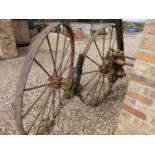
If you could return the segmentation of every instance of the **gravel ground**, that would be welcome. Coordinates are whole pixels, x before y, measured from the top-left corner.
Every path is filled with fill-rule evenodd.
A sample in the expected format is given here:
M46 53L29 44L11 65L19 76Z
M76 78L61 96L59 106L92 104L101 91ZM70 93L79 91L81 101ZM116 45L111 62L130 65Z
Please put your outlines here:
M79 98L75 97L69 100L67 104L62 110L59 116L56 120L56 124L50 134L112 134L116 128L119 114L122 101L123 101L128 84L128 80L131 72L131 68L127 67L126 68L127 77L121 80L118 80L112 95L110 95L107 99L103 101L103 103L96 107L87 106L81 102ZM0 134L18 134L15 127L15 123L13 119L13 114L11 109L14 99L14 95L18 78L23 64L23 60L25 59L25 49L18 49L24 53L19 55L21 56L15 59L7 60L0 61L0 85L1 83L0 90ZM126 55L130 56L135 57L138 50L141 33L136 34L125 34L125 51ZM82 52L87 42L87 39L77 40L75 48L76 54L75 58L77 61L77 57L80 52Z

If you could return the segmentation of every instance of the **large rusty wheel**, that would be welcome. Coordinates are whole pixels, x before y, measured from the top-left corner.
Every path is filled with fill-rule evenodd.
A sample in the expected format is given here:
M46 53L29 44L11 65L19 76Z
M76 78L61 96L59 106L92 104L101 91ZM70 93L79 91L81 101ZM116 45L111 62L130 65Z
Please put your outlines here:
M48 133L50 129L54 126L54 121L64 103L63 102L64 91L67 84L67 80L73 69L74 57L74 38L72 30L67 25L63 24L54 24L56 25L49 24L37 37L35 41L33 42L27 55L21 72L17 86L15 100L14 105L13 103L15 121L18 129L21 134L44 134Z
M97 105L103 101L103 99L109 95L112 91L113 86L119 76L123 76L124 73L122 67L114 68L118 65L113 64L115 63L113 62L117 60L115 59L120 57L112 56L112 53L118 53L119 55L123 55L123 53L119 52L117 52L117 41L115 25L111 24L104 26L100 29L95 32L90 39L82 55L84 62L83 63L82 71L79 89L79 95L81 99L85 104L92 105ZM123 62L121 63L124 63L124 59L122 58L119 60ZM121 75L117 76L116 75L116 74L120 74ZM79 61L80 63L80 59L79 57ZM78 69L78 65L77 63L77 67ZM118 72L116 73L113 72Z

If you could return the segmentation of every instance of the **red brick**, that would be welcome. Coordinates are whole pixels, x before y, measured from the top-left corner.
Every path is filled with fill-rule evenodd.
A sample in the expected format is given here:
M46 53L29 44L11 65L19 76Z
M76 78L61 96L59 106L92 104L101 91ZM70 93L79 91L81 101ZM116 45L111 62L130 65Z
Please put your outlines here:
M127 94L129 96L147 105L151 106L153 102L153 100L151 100L151 99L140 94L136 92L132 91L128 91Z
M136 126L132 123L131 122L128 126L125 134L128 135L143 135L146 133L142 130L141 130L140 126L136 125Z
M138 119L134 119L132 124L136 127L136 126L141 129L139 130L142 131L143 129L143 131L147 129L148 126L145 121L140 120Z
M154 100L155 98L155 91L152 91L151 94L151 96Z
M125 134L125 128L123 124L123 126L120 124L118 124L118 125L115 132L116 135L121 135Z
M126 104L123 104L123 109L136 116L137 117L138 117L143 120L145 120L147 118L145 114L142 112Z
M151 89L150 87L145 87L145 88L143 88L144 91L140 93L144 94L144 95L152 98L155 99L155 90ZM141 86L140 86L141 87ZM140 89L141 89L141 88Z
M152 117L151 123L154 127L155 125L155 115L153 116Z
M140 44L140 48L144 49L155 50L155 39L149 38L143 38Z
M148 62L153 63L155 64L155 55L150 54L143 52L139 52L137 55L137 59Z
M138 82L147 86L149 86L153 88L155 88L155 80L153 80L146 78L145 77L136 75L137 74L132 74L131 77L131 79Z
M153 127L152 129L151 127L150 134L155 134L155 127Z

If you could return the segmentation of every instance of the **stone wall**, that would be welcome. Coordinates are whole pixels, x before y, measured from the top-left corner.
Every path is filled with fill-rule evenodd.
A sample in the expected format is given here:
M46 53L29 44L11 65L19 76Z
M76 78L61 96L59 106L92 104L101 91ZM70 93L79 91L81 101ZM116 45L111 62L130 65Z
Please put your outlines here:
M6 59L10 58L17 57L17 51L15 41L13 29L11 24L11 20L4 20L0 19L0 59Z
M142 39L140 45L140 49L137 55L133 70L124 102L122 106L122 110L119 119L118 126L116 130L115 134L155 134L155 20L147 20L144 27Z

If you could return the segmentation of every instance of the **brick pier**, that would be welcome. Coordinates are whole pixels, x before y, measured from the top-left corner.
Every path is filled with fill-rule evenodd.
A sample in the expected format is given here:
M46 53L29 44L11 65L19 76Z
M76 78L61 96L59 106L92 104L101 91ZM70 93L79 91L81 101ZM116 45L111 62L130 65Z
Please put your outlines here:
M127 92L124 101L119 119L118 126L116 130L115 134L155 134L155 20L147 20L144 27L142 39L140 44L140 48L135 61L133 72L131 76Z
M11 20L1 19L0 20L0 59L6 59L10 58L17 57L17 51L16 47L14 34L13 29L11 24Z

